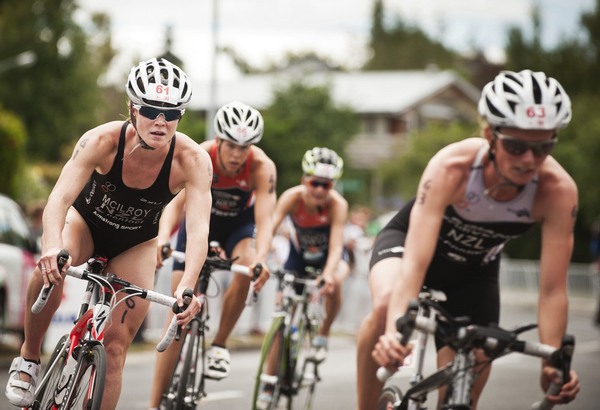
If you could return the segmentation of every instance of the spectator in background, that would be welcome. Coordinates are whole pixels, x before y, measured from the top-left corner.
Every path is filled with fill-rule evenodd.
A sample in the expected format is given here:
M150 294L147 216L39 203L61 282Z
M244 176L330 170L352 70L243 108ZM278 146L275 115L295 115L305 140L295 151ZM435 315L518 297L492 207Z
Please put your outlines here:
M371 218L371 211L368 207L355 205L352 208L349 215L349 223L345 226L344 233L344 242L349 258L350 269L353 273L356 263L356 257L355 253L357 249L357 240L366 236L365 230Z
M43 231L42 220L43 213L48 199L35 199L28 204L26 208L26 214L30 227L35 238L38 249L41 250L41 239Z

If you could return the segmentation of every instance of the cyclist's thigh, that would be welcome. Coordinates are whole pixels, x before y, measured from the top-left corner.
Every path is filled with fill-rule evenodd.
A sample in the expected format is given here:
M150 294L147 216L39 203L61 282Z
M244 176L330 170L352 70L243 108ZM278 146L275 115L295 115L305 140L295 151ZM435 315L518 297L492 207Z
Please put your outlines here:
M66 222L62 233L63 247L68 250L72 259L72 266L77 266L83 264L92 256L94 249L94 244L90 229L80 214L72 207L71 207L67 213Z
M375 314L385 316L393 286L392 285L400 274L402 267L402 258L394 257L383 259L376 263L371 269L369 273L369 283L373 304L373 310Z
M253 238L244 238L236 244L231 253L231 258L237 258L236 263L247 266L253 262L256 254L256 251L254 247L254 242Z
M106 272L110 272L127 281L143 288L149 289L153 289L156 256L157 238L144 242L133 247L112 258L109 262L106 268ZM150 303L140 298L134 297L118 305L112 313L113 324L108 330L106 335L107 341L115 338L126 343L130 343L141 324L147 312Z
M239 257L237 263L244 265L248 265L253 262L256 254L255 245L254 241L256 229L254 222L246 222L231 232L224 244L224 248L228 256L234 258Z
M334 278L337 284L341 285L343 281L347 278L350 270L349 264L344 260L340 260L335 271L334 272Z

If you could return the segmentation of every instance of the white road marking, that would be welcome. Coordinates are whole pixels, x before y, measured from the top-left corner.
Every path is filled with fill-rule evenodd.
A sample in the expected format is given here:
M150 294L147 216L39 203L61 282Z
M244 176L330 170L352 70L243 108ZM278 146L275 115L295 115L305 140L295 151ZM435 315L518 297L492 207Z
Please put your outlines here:
M239 398L244 397L244 392L240 390L229 390L231 391L209 392L208 391L207 396L201 399L200 402L205 402L222 400Z

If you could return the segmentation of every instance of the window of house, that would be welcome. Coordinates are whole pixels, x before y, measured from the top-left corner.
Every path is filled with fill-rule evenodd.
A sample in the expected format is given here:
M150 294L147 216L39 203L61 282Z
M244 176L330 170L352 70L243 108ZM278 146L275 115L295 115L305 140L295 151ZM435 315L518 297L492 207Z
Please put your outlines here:
M388 121L388 133L394 135L403 133L405 131L404 122L398 118L389 118Z

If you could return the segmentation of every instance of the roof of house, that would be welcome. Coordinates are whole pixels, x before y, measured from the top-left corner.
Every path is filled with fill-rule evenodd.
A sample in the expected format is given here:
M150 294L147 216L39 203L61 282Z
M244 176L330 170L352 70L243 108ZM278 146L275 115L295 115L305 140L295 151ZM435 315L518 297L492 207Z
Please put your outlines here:
M333 100L339 103L348 105L360 114L378 113L401 113L417 105L424 100L450 87L456 87L476 103L481 95L479 90L452 71L409 70L403 71L330 72L320 72L303 77L308 84L320 85L327 84L331 86ZM294 77L284 73L271 73L267 74L246 75L234 80L217 84L217 95L216 108L233 100L241 101L260 110L271 105L273 86L285 86ZM205 83L196 86L190 109L207 110L209 85Z

